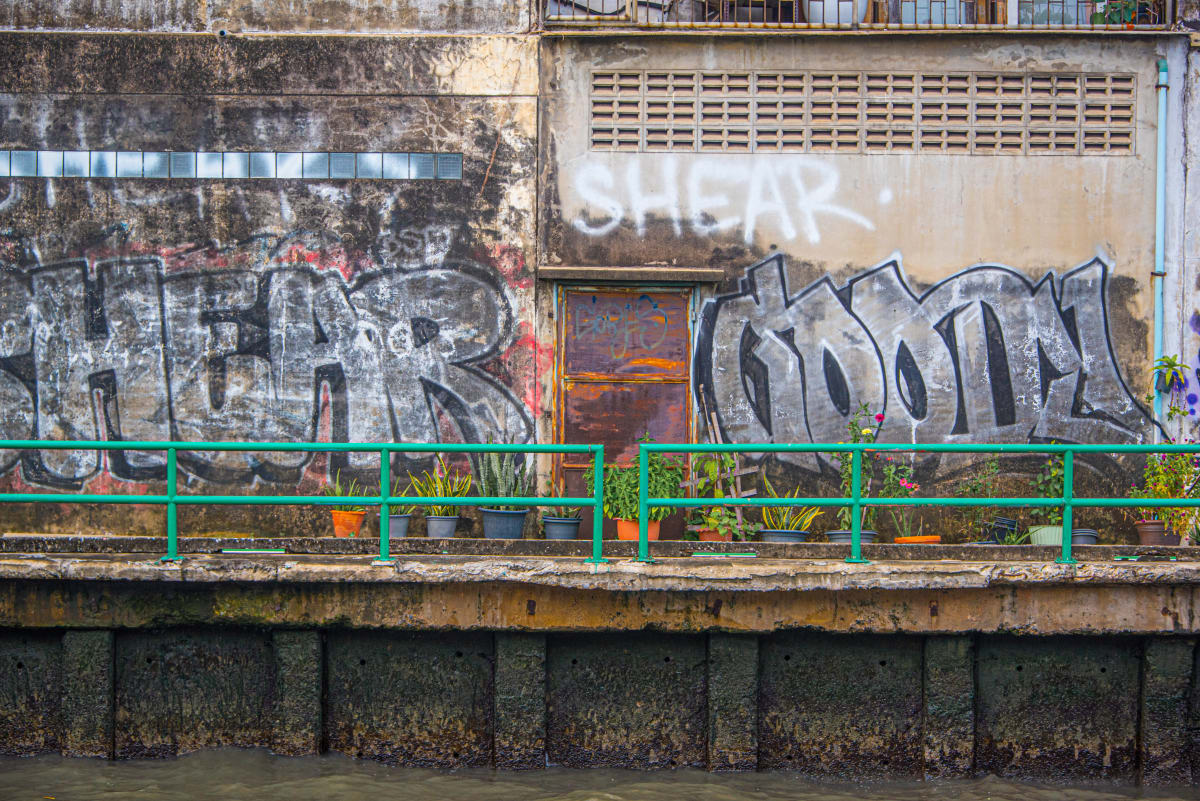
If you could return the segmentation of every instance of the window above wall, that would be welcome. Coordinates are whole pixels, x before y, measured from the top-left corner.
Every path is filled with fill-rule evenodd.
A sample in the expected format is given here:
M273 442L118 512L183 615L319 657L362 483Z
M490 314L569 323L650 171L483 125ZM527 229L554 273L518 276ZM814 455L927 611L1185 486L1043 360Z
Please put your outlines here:
M949 30L1040 29L1088 29L1108 31L1166 28L1168 0L546 0L545 21L548 27L634 27L673 30L696 28L724 28L769 30L788 29L945 29Z

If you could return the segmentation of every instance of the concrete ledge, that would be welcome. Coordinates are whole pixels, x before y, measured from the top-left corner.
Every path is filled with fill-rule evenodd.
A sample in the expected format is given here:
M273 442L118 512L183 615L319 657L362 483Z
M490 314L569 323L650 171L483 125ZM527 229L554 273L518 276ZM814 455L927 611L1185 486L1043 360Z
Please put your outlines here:
M0 580L43 580L220 583L343 583L474 584L495 582L614 592L675 591L791 592L821 590L947 590L1037 586L1200 585L1200 562L1088 562L1071 565L1029 562L902 561L849 564L837 559L810 560L665 558L651 564L622 559L596 565L577 558L515 557L409 556L388 564L375 564L367 556L265 555L190 555L181 562L169 563L139 555L101 554L7 554L0 557Z

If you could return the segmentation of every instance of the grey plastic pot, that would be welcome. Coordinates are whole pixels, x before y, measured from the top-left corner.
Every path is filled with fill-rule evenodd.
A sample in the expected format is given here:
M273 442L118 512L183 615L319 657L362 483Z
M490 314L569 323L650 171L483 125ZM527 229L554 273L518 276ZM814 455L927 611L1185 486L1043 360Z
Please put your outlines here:
M388 527L390 539L403 538L407 536L411 514L393 514L388 516Z
M545 540L573 540L578 538L578 532L581 522L581 518L564 518L543 516L544 532Z
M833 543L850 544L852 541L852 532L849 530L832 530L826 532L829 542ZM863 529L860 533L862 543L873 543L877 536L876 531Z
M787 543L803 543L807 541L808 531L782 530L760 529L760 540L764 542Z
M1090 529L1072 528L1072 545L1093 545L1098 544L1099 535L1098 531Z
M426 515L427 538L452 538L454 537L459 517L457 515L453 516L442 516Z
M529 510L510 511L482 508L483 528L484 537L490 539L521 539L525 520Z

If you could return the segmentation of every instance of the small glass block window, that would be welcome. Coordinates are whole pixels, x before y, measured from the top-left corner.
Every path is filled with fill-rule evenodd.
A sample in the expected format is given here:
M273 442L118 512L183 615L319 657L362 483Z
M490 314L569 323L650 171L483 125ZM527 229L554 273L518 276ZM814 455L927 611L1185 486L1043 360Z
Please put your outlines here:
M90 177L94 178L105 177L116 177L116 153L111 151L92 151L90 154Z
M329 156L329 177L336 179L352 179L356 177L355 168L355 154L351 153L331 153Z
M272 178L276 177L275 152L254 152L249 154L250 158L249 163L249 177L258 179L265 178Z
M383 156L383 178L391 180L402 179L406 179L410 177L409 153L385 153Z
M383 154L379 153L359 153L357 156L357 177L361 179L379 179L383 177L382 166Z
M41 177L61 177L63 168L63 155L62 151L38 151L37 157L38 165L38 175Z
M303 153L303 178L318 178L323 179L329 177L329 154L325 153Z
M10 151L4 150L0 152L0 177L9 177L10 173Z
M228 179L232 178L234 179L247 178L249 174L249 158L247 153L231 152L227 152L223 154L223 177Z
M411 170L410 177L416 179L433 179L435 176L435 168L434 155L430 153L415 153L411 155Z
M463 158L461 154L437 154L436 159L437 179L461 180L463 176Z
M123 178L140 178L142 175L142 153L139 151L121 151L117 153L117 166L116 177Z
M213 178L220 179L223 175L223 157L222 153L203 152L196 153L196 177L201 178Z
M86 178L89 174L89 166L90 160L88 151L68 151L64 153L63 174L64 177Z
M303 177L302 168L302 154L295 152L279 152L276 158L276 177L283 179L297 179ZM252 155L252 177L266 177L254 175L254 158Z
M37 151L12 151L10 165L11 175L15 177L33 177L37 175Z
M172 152L170 155L170 174L172 178L192 178L196 177L196 161L197 154L192 152ZM219 171L219 160L217 165Z
M164 152L147 152L143 154L143 174L145 178L149 178L164 179L169 177L169 160L168 153Z

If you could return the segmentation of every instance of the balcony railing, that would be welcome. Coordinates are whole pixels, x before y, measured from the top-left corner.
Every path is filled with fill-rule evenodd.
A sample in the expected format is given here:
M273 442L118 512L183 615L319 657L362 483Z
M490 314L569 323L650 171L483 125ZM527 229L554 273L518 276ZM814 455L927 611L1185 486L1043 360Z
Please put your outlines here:
M1006 29L1132 30L1165 28L1165 0L918 0L546 0L545 21L548 26L574 25L675 29L700 28L805 29Z

